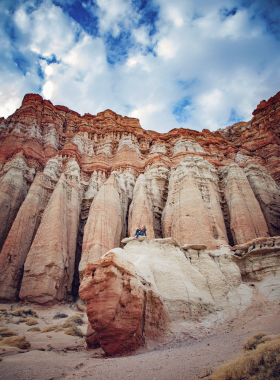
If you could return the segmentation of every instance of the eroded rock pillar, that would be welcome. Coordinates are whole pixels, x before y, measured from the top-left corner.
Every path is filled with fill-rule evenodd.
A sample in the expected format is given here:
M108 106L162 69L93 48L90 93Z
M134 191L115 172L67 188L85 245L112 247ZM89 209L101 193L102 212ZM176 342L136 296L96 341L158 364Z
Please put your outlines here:
M35 178L25 199L18 213L6 240L0 255L0 298L9 300L15 298L19 290L19 287L23 272L23 266L33 240L41 221L41 217L58 180L60 165L59 161L54 158L47 163L43 173L38 173Z
M174 237L181 245L197 243L207 245L208 249L213 249L218 247L222 244L227 244L227 239L226 230L220 204L217 184L218 182L217 172L213 166L201 157L196 156L194 157L186 157L174 168L171 171L168 196L165 208L162 215L163 237Z
M87 222L84 231L84 235L82 253L79 269L80 275L82 276L86 268L86 264L89 262L97 259L109 250L120 245L122 229L122 211L120 195L119 174L115 172L113 172L107 181L102 186L91 205Z
M266 222L259 204L249 183L243 170L236 164L231 164L227 167L220 169L222 184L229 211L230 227L235 244L240 244L256 238L269 236Z
M280 236L280 189L272 178L268 172L266 168L260 166L253 163L248 163L244 169L245 173L253 191L259 203L265 218L269 232L270 236Z
M79 187L79 176L80 170L76 161L70 161L67 166L66 171L61 176L43 215L42 221L40 225L27 257L24 267L24 272L19 297L23 299L35 302L43 303L60 301L66 297L67 293L71 293L72 282L74 271L76 243L80 210Z
M153 224L153 215L152 210L153 206L151 196L147 188L147 184L146 179L144 174L140 174L140 175L137 179L134 190L133 199L129 211L129 219L128 224L129 236L134 236L136 229L142 227L140 226L145 225L147 230L147 236L148 240L155 239Z
M0 250L1 250L19 209L26 196L28 190L27 181L32 182L36 170L28 168L21 152L16 157L7 163L4 168L4 174L0 183Z

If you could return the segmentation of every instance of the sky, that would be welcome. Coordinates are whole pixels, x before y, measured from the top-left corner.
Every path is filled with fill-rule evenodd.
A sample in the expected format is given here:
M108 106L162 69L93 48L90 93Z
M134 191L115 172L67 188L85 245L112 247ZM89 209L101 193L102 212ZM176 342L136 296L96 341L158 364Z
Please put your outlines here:
M108 108L121 115L139 118L142 128L164 133L174 128L207 129L214 131L240 121L251 120L252 112L261 101L275 95L280 89L280 0L74 0L0 0L0 116L8 117L20 106L25 93L38 93L56 105L63 105L81 114L88 113L95 114Z

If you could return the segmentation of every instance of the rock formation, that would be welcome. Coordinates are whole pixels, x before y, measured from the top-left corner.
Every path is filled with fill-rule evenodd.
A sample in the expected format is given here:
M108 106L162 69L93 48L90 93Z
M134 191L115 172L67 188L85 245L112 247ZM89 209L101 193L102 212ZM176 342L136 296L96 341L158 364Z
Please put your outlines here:
M241 305L243 301L242 294L250 291L242 281L261 280L267 275L275 279L278 272L279 249L277 237L280 233L280 178L279 151L280 92L267 101L262 101L254 112L252 121L239 123L216 132L173 129L164 134L142 130L138 119L123 117L109 110L94 115L86 114L82 116L64 106L57 106L35 94L27 94L18 110L6 119L0 119L0 298L5 300L18 299L41 303L54 303L77 296L81 279L81 295L88 301L88 312L91 323L87 338L89 345L101 344L108 353L125 352L163 333L167 319L185 321L223 310L228 306ZM141 223L147 226L148 239L141 242L123 238L132 237ZM106 310L111 302L113 307Z
M259 165L252 163L248 162L245 167L244 171L249 181L251 187L259 203L261 208L267 224L270 236L280 236L280 226L279 222L280 218L280 194L279 187L271 177L265 168Z
M70 161L67 166L65 171L60 178L43 215L42 220L28 254L24 266L24 270L20 293L19 295L21 299L43 303L60 301L70 294L72 289L72 282L74 273L76 242L78 228L80 208L79 193L79 175L80 169L76 161Z
M267 225L259 204L249 183L243 170L236 164L230 164L230 165L219 170L222 178L222 186L228 206L230 218L230 227L233 238L236 244L244 243L258 237L269 237Z
M222 244L228 244L226 230L220 204L218 189L218 177L216 169L207 161L200 156L184 158L176 167L171 170L169 189L167 201L162 217L163 236L168 237L173 237L182 245L188 243L205 243L211 249L217 248ZM203 229L203 234L200 233Z
M137 228L139 228L143 225L145 225L148 232L148 239L154 239L155 237L154 232L153 215L152 211L153 207L150 193L148 192L147 183L146 179L144 174L140 174L135 184L133 200L130 206L129 214L128 227L129 236L133 236Z
M57 183L61 164L57 158L51 158L46 165L43 173L37 173L34 181L31 186L26 198L23 203L17 215L12 227L6 240L0 256L0 297L7 300L16 298L22 277L24 264L34 237L41 222L41 218L52 193Z
M116 249L109 252L101 258L87 265L86 271L80 289L80 294L81 298L87 301L87 312L89 320L91 326L98 335L93 339L94 332L90 331L88 339L91 346L95 344L94 341L98 341L106 354L111 355L121 354L132 351L143 344L146 339L160 337L169 319L168 315L160 296L155 291L152 285L138 274L134 265L125 259L121 249Z

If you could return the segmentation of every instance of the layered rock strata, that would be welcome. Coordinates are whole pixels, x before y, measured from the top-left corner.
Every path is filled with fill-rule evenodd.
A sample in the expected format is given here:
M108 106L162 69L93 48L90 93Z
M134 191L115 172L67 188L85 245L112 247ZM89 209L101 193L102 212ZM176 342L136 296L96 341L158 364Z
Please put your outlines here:
M240 244L259 237L265 237L269 236L267 225L259 204L243 170L236 164L230 164L230 165L219 170L222 180L222 186L228 206L230 218L230 228L235 244Z
M266 237L279 234L279 145L280 93L258 106L251 121L237 124L217 132L174 129L164 134L142 130L138 119L123 117L109 110L94 115L86 114L82 116L64 106L57 106L35 94L26 94L21 107L12 115L0 122L0 245L2 249L0 256L0 297L7 299L17 297L38 302L57 302L71 294L76 294L79 286L79 271L82 279L88 262L99 258L110 249L122 246L122 239L133 234L139 223L147 225L148 239L173 238L178 241L177 245L192 246L205 245L211 250L228 243L232 245L242 243L261 236Z
M258 238L241 245L237 245L232 248L235 253L235 261L239 267L244 281L260 281L267 277L271 277L280 276L280 236L276 237ZM280 286L276 279L275 283L275 287Z
M18 294L19 288L23 273L23 268L26 258L31 246L32 242L40 224L43 213L54 189L57 183L60 174L61 164L58 159L53 158L48 161L43 173L37 173L34 181L17 215L12 227L6 240L0 256L0 297L7 300L15 298Z
M200 156L195 157L186 157L174 168L171 171L170 181L167 202L162 217L163 235L166 237L173 237L182 245L186 243L197 243L206 244L210 250L218 247L222 244L228 243L225 225L221 209L218 188L218 177L217 172L213 166Z
M23 277L19 297L25 300L41 303L50 303L63 300L67 294L71 294L74 271L75 260L76 240L78 228L80 208L79 193L79 167L75 161L70 161L67 166L66 170L61 176L46 208L36 235L32 244L25 263Z
M267 224L270 236L280 236L280 189L264 167L249 162L244 169L244 171L249 181L251 187L259 203Z

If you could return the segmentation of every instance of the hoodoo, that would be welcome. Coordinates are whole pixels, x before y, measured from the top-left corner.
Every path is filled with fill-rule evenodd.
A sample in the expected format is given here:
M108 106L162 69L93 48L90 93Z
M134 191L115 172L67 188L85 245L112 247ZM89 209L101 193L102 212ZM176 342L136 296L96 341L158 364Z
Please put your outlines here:
M215 132L174 129L164 134L142 129L138 119L121 116L109 110L93 115L89 114L81 115L63 106L56 106L36 94L27 94L18 110L6 119L0 118L0 300L18 299L44 304L52 304L77 297L80 286L80 295L86 302L90 325L87 340L94 339L94 344L101 345L107 354L127 353L151 340L164 339L169 324L175 321L184 322L232 307L244 305L244 294L251 294L245 281L261 281L271 276L279 288L280 253L280 92L267 101L261 101L249 122L241 122ZM147 237L141 242L134 239L135 229L146 225Z

